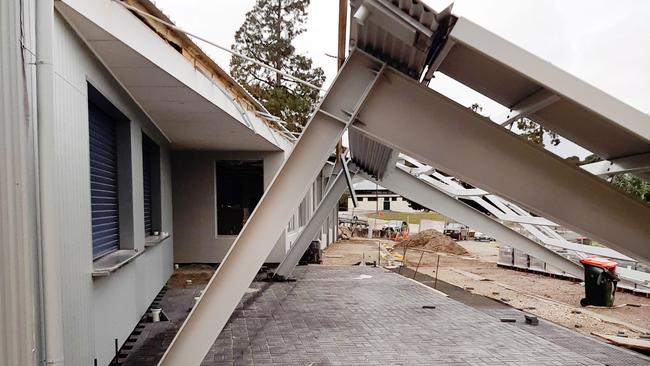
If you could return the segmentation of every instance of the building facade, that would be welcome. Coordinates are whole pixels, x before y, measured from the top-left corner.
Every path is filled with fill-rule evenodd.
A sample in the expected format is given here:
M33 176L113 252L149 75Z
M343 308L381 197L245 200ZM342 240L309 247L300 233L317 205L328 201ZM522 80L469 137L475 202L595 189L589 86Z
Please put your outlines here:
M110 0L40 2L12 0L0 3L1 35L12 42L2 42L2 100L3 158L2 203L2 267L0 271L0 337L12 341L0 343L0 365L56 364L75 365L107 365L114 358L116 345L122 345L174 271L174 263L220 263L296 141L279 126L261 116L266 110L183 34L150 22ZM320 174L305 196L305 207L298 210L281 237L269 239L277 243L267 262L281 263L294 237L317 206L326 182ZM321 232L324 245L336 235L336 213ZM129 0L128 4L167 19L151 2Z
M351 196L347 200L347 211L357 210L362 211L394 211L411 213L418 212L410 207L408 201L402 196L366 180L362 180L354 185L358 206L354 207Z

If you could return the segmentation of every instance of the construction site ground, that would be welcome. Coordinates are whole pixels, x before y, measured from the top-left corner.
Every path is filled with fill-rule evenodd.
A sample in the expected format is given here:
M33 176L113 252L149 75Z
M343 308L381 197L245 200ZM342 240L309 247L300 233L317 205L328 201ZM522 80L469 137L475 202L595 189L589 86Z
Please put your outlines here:
M493 242L462 241L457 243L470 253L464 256L445 253L425 253L409 248L406 252L406 268L415 269L419 263L418 273L436 278L436 263L438 267L437 279L458 287L468 292L487 297L515 308L520 309L559 325L587 334L595 333L613 335L624 333L632 339L650 331L650 299L628 293L616 292L615 308L581 307L578 303L584 295L584 288L581 283L534 273L498 267L496 263L499 243ZM382 254L381 263L390 267L398 265L404 253L403 248L392 249L396 243L390 240L354 238L353 239L334 243L325 250L323 263L331 265L348 265L358 263L365 257L366 262L376 261L380 249Z
M410 279L410 268L399 274L374 266L310 265L297 267L293 274L294 282L270 282L258 280L253 282L201 364L206 366L217 365L451 365L531 365L638 366L650 364L650 358L631 351L609 345L594 337L586 336L543 320L537 325L524 324L524 312L442 282L441 287L450 296ZM120 364L135 366L156 364L192 307L192 300L205 285L202 275L212 273L215 268L185 266L178 270L173 281L162 291L158 301L169 320L157 323L141 322L120 352ZM421 275L428 283L433 277ZM516 322L502 322L507 318Z

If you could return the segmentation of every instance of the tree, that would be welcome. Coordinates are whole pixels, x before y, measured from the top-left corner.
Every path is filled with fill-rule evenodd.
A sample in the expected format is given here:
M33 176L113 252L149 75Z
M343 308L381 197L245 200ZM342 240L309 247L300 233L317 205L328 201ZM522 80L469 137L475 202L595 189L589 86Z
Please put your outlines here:
M305 31L305 25L307 18L307 9L311 0L257 0L253 9L246 13L245 21L235 35L235 42L232 49L281 71L320 87L325 80L324 71L319 67L314 67L311 59L297 53L292 43L295 38ZM318 90L291 80L281 74L259 66L240 57L233 56L230 63L231 75L262 103L269 112L287 122L289 130L300 131L299 126L305 125L319 97Z
M650 201L650 183L647 182L632 174L628 173L620 173L622 174L617 174L612 177L612 183L622 189L629 194L634 197L641 200Z
M541 125L526 117L522 117L515 122L518 129L521 131L520 136L524 137L529 141L533 143L545 146L544 141L544 135L546 134L551 138L550 142L553 146L557 146L561 141L559 137L556 132L543 128Z
M612 176L610 182L632 196L638 199L650 202L650 183L630 173L620 173ZM596 162L603 160L595 154L590 154L581 160L576 156L572 156L565 159L579 166Z

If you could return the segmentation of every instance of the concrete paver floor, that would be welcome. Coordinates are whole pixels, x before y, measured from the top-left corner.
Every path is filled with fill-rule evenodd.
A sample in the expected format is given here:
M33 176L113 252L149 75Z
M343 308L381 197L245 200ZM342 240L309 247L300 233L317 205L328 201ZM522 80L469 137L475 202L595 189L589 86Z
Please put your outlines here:
M297 268L293 275L298 281L280 283L254 282L204 360L203 365L490 365L649 365L650 358L606 344L598 340L543 321L536 327L523 324L523 313L513 309L487 306L479 310L435 292L423 285L398 274L380 268L364 267L307 266ZM145 346L135 347L125 363L131 365L151 365L155 360L151 357L138 361L138 354L160 355L182 320L170 315L173 321L163 335L157 334L158 342L137 341ZM517 323L502 323L498 318L504 315L517 318ZM174 302L166 303L169 292L161 302L163 309ZM436 309L424 309L425 304ZM181 307L187 307L186 298Z

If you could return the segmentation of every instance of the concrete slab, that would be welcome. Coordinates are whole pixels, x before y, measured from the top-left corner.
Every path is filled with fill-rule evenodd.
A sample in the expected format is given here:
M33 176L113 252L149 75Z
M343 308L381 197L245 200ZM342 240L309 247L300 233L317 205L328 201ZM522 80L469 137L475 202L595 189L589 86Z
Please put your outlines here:
M251 287L259 290L247 293L204 360L203 365L431 365L648 365L650 359L636 353L608 345L596 339L579 335L573 331L541 321L539 326L524 325L523 313L503 306L487 307L477 310L451 298L443 296L412 280L380 268L308 266L298 267L294 273L297 282L276 283L254 282ZM165 342L142 342L150 348L158 346L158 350L147 350L147 365L151 364L151 355L162 353ZM501 323L498 318L505 315L522 318L516 323ZM131 355L129 365L146 364L135 362L138 351ZM179 299L183 304L178 310L183 310L188 301ZM172 323L180 323L181 319L172 319ZM427 310L422 306L436 306ZM160 303L165 308L166 298Z

